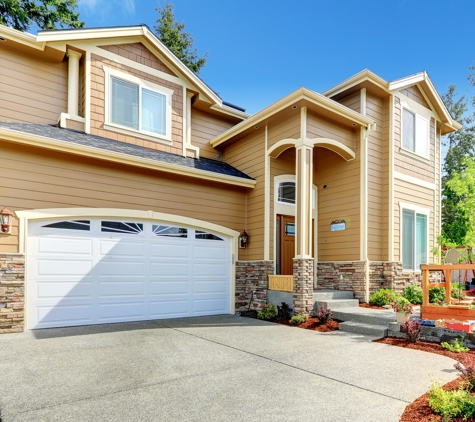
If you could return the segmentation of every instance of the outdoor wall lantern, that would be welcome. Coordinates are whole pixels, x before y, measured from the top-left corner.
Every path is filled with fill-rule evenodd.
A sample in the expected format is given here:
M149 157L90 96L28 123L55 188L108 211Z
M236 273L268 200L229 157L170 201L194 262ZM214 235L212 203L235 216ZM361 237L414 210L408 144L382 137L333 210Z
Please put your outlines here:
M12 223L13 213L5 207L4 208L0 213L0 215L1 233L6 234L10 234L11 232L11 227Z
M240 235L238 239L239 243L239 248L246 248L247 245L249 241L249 236L245 230L240 234Z

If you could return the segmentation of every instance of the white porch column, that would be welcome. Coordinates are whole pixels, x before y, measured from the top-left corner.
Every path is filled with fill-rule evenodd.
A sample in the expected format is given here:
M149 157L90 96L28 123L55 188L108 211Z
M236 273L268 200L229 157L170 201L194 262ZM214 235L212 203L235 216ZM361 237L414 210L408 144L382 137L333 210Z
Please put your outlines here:
M82 54L76 51L68 49L67 54L69 60L68 65L68 112L69 116L78 116L79 92L79 61L82 55Z
M312 194L313 172L313 146L304 144L296 147L296 219L295 242L295 258L304 259L312 258Z

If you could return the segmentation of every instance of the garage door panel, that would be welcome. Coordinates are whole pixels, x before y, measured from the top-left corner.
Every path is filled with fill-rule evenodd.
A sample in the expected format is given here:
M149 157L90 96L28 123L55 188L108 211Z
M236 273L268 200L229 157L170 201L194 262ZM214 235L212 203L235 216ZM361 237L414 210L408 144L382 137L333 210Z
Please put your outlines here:
M135 242L116 240L100 240L99 244L100 256L106 256L109 258L118 257L122 258L123 257L129 258L133 256L138 257L143 257L145 253L145 246L143 242Z
M222 246L220 247L201 247L196 244L193 248L193 255L195 259L218 260L225 260L227 255L228 249Z
M226 277L227 273L227 265L223 264L212 263L195 263L193 266L193 272L194 276L217 276Z
M97 267L97 272L99 276L137 276L139 275L144 276L145 266L144 262L125 261L115 262L109 262L104 260L99 263Z
M99 297L123 297L140 296L144 296L145 292L144 280L129 280L125 281L99 281L99 291L98 293Z
M155 262L151 263L150 270L150 274L153 278L153 276L187 276L189 272L189 265L188 261L183 261L179 262L172 263L166 262Z
M211 281L209 280L199 281L195 279L193 285L193 293L215 293L217 292L222 293L226 293L227 289L227 284L225 280L221 280Z
M193 313L197 315L203 314L218 313L222 313L226 312L226 307L227 299L224 297L220 298L208 298L200 300L201 299L195 299L193 302Z
M28 328L41 328L145 320L228 313L230 309L231 244L228 238L221 239L208 232L203 232L197 237L198 229L179 227L143 221L130 220L130 224L142 228L137 233L114 231L102 232L103 222L114 225L114 219L88 219L90 230L65 230L61 221L46 230L34 222L30 227L28 245Z
M66 239L62 237L47 237L38 239L38 254L56 254L57 256L61 256L70 254L81 255L89 255L92 253L93 245L92 239L83 239L79 238L73 239Z
M141 320L146 318L144 311L144 303L143 301L132 303L128 301L122 301L119 303L105 303L99 304L98 309L98 318L100 322L106 322L113 321L115 322L122 321Z
M189 284L188 279L178 278L179 277L171 278L162 279L151 279L150 284L150 295L183 294L188 294Z
M152 302L150 304L150 316L153 318L159 318L188 316L190 312L189 309L189 300L166 300L168 301Z
M92 314L92 306L88 304L74 305L63 304L65 305L45 306L38 306L36 312L36 319L38 322L38 328L55 326L56 327L72 325L85 325L93 323Z
M59 259L55 260L51 260L40 258L38 258L38 275L41 276L57 275L74 276L72 275L81 276L86 275L90 273L93 267L93 260L65 260Z
M183 258L188 259L190 254L190 250L188 243L178 244L169 242L167 243L164 239L160 242L155 242L151 244L151 258L154 259L155 257L172 258ZM181 239L185 241L187 239Z
M69 298L92 298L92 290L91 282L90 278L89 281L83 280L79 283L75 282L37 282L37 291L36 295L37 299L60 299L66 296Z

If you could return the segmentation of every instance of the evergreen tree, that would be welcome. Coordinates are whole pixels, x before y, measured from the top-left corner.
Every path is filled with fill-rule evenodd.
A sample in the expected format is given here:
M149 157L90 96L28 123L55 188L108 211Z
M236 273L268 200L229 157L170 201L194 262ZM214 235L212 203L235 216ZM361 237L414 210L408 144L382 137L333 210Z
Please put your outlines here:
M62 28L79 28L84 26L84 22L79 21L79 14L76 10L77 6L77 0L0 0L0 24L8 26L23 32L28 30L32 25L36 24L39 29L57 29L57 24Z
M193 48L194 40L189 32L184 32L185 24L176 22L173 11L174 7L171 3L165 3L164 7L156 9L160 16L154 29L158 37L180 60L194 72L198 74L201 68L205 66L208 53L201 57L198 57L197 49Z
M451 133L445 139L444 144L448 149L443 165L442 188L442 231L443 243L454 243L459 245L463 245L467 234L468 222L464 207L459 206L462 199L460 195L454 190L449 182L455 175L465 169L464 159L467 157L475 157L475 133L474 118L472 114L467 115L468 107L467 99L463 96L457 99L456 87L452 84L442 98L453 119L464 125L461 130Z

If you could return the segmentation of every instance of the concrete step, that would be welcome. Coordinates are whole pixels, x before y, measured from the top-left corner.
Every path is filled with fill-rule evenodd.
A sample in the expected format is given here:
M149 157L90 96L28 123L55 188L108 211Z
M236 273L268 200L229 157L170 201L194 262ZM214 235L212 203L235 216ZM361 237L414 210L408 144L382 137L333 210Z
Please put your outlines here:
M340 299L354 299L354 292L352 291L337 290L325 289L321 289L319 290L314 290L313 294L313 298L314 302L317 301L327 300Z
M379 325L383 325L387 327L390 323L396 321L396 313L392 310L383 310L363 308L348 308L336 309L333 312L333 318L343 321L349 321L361 323L366 324Z
M387 325L382 325L362 323L360 322L348 321L339 324L339 330L351 333L368 335L380 338L387 336L388 330Z
M314 310L317 311L319 306L322 306L331 309L331 310L345 308L358 308L360 302L356 299L329 299L327 300L319 300L315 301L314 306Z

